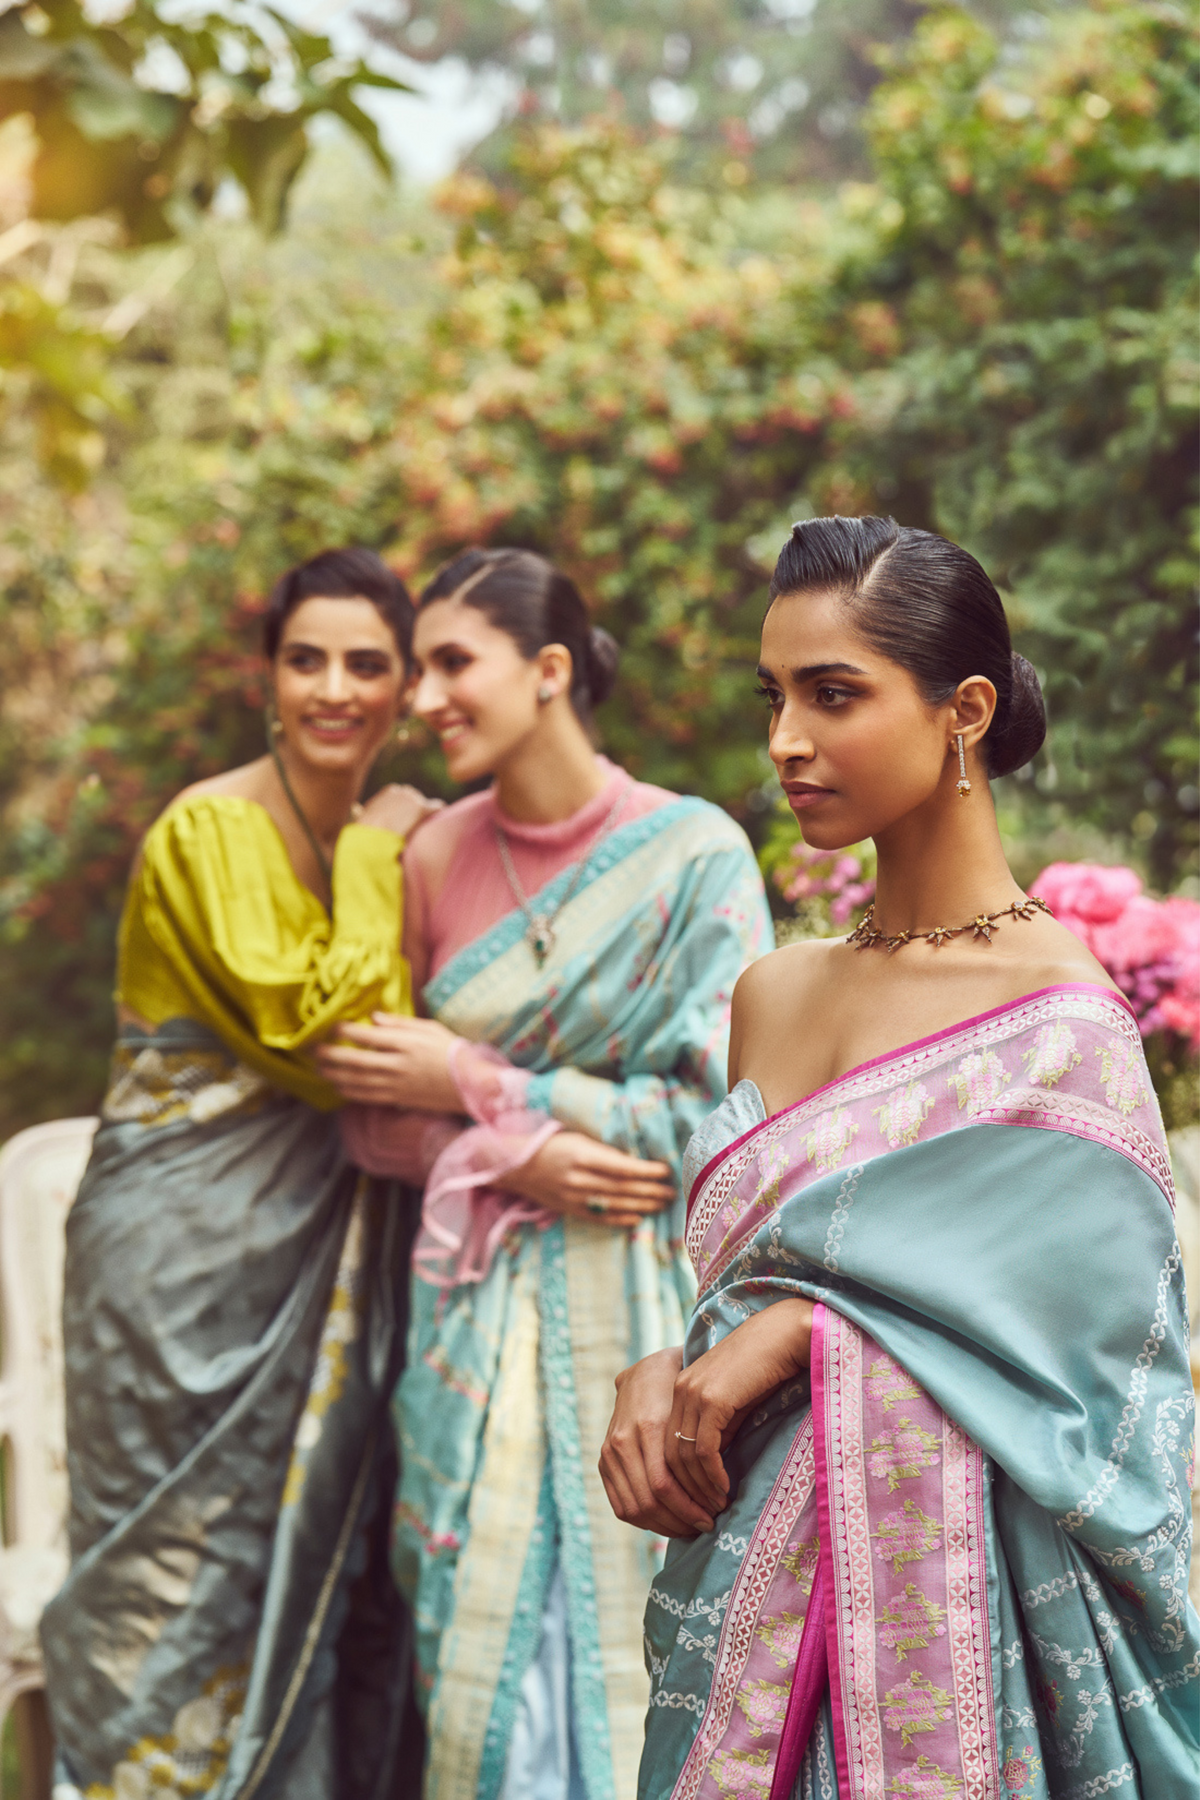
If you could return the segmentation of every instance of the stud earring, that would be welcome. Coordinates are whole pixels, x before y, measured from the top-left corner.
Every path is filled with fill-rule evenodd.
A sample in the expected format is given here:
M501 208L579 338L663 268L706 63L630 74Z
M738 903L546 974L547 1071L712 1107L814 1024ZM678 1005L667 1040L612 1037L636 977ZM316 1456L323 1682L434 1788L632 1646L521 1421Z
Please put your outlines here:
M554 696L554 691L551 685L547 683L542 683L537 690L537 699L540 704L547 704Z
M964 798L968 796L971 790L971 783L967 776L963 739L963 735L959 732L956 736L957 749L960 772L960 777L956 785L959 796Z
M408 744L411 738L411 726L406 722L400 725L395 733L395 742L399 745L403 746Z

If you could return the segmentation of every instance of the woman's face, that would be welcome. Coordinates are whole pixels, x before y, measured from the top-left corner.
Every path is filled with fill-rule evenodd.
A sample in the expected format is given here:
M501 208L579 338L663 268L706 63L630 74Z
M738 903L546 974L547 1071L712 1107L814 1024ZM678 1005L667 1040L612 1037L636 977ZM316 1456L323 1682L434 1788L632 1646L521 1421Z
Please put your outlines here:
M527 660L507 633L491 623L481 610L451 598L420 608L415 623L413 656L416 679L411 710L438 735L451 778L461 784L493 773L537 728L540 711L538 689L547 674L543 657Z
M879 834L928 803L943 803L949 746L954 722L954 702L933 708L923 699L911 674L864 641L852 628L844 602L830 593L784 594L773 603L764 622L759 679L770 705L769 752L807 844L831 851Z
M317 771L330 774L365 773L387 739L401 707L408 675L391 627L367 598L313 598L302 601L285 620L272 671L277 715L283 727L282 740L290 754Z

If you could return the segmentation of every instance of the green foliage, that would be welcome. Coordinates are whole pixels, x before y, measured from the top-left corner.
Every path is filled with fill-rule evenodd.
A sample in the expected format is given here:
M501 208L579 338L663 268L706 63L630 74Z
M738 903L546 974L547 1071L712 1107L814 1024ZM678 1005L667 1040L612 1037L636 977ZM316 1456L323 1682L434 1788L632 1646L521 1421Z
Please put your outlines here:
M1196 542L1196 27L1175 7L1103 0L1058 16L1017 58L962 12L935 13L922 24L871 107L871 133L883 202L878 240L846 264L830 299L831 329L858 370L858 414L841 433L845 459L827 469L810 496L814 510L892 509L908 523L929 523L972 548L1009 595L1017 642L1042 673L1053 723L1051 746L1036 768L1042 815L1085 819L1112 833L1134 829L1160 885L1174 880L1196 847L1194 571Z
M34 0L0 16L0 116L31 115L39 146L32 173L34 216L52 221L115 212L132 240L151 243L175 236L188 214L207 210L223 177L239 182L261 227L274 231L282 222L287 193L308 152L307 125L318 114L335 114L358 136L385 171L389 168L374 123L353 98L362 85L403 90L404 85L357 62L342 63L326 37L299 29L275 9L235 1L226 11L178 17L154 0L138 0L113 24L93 24L79 0Z
M377 31L411 57L428 62L449 55L463 58L473 69L504 72L518 96L515 112L521 120L549 118L573 127L614 108L639 133L665 128L679 134L680 164L692 181L722 180L735 188L753 180L827 179L862 172L867 163L862 121L865 104L879 77L876 46L904 40L921 11L921 0L684 0L659 0L652 7L630 0L529 0L507 5L491 0L399 0L398 16ZM500 169L515 134L509 123L476 154L485 168ZM1019 0L981 0L980 13L1008 20L1030 12Z
M127 242L163 242L195 228L224 181L238 184L258 225L270 232L282 225L289 191L309 152L308 125L317 115L335 116L356 136L385 173L390 170L375 124L354 99L360 87L404 88L404 83L335 57L328 38L300 29L270 8L237 1L225 11L179 18L153 0L135 0L118 22L94 24L78 0L34 0L0 14L0 120L27 119L36 145L28 174L31 213L37 221L71 221L103 215L117 220ZM52 477L79 487L104 449L96 431L116 406L105 337L40 280L36 269L6 283L0 296L0 403L25 409L36 421L35 448Z

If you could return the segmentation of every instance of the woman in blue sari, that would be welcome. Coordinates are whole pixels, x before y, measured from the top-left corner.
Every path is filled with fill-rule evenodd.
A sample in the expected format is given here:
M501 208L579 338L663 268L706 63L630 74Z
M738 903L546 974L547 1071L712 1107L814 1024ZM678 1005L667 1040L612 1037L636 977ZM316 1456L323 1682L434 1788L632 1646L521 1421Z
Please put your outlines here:
M734 1001L729 1096L688 1147L688 1243L701 1291L684 1344L625 1373L601 1467L617 1515L675 1539L646 1611L652 1694L639 1790L642 1800L1094 1800L1183 1800L1196 1792L1198 1631L1187 1596L1194 1413L1169 1159L1134 1016L1093 957L1015 884L1004 857L987 782L1025 764L1045 735L1037 677L1012 651L1000 599L978 563L944 539L869 517L797 524L775 570L758 674L770 709L770 753L808 843L829 850L873 836L880 869L874 906L851 938L795 945L762 960L743 978Z
M414 1603L430 1740L426 1800L626 1800L634 1786L647 1693L640 1622L657 1547L613 1520L595 1469L617 1371L633 1356L678 1340L694 1291L681 1240L680 1153L722 1092L729 1001L740 970L766 947L769 925L760 878L744 835L719 808L637 782L593 751L586 725L612 684L616 645L591 627L574 584L531 553L469 551L443 571L421 598L414 630L415 712L438 733L455 780L494 783L452 806L417 837L406 863L407 949L428 1018L349 1028L321 1065L347 1096L376 1105L345 1117L351 1151L373 1172L407 1171L409 1154L438 1131L428 1112L466 1114L473 1123L442 1149L426 1187L409 1366L398 1393L403 1468L394 1541L397 1575Z
M131 879L118 942L118 1043L92 1155L68 1221L64 1305L71 1572L42 1620L46 1681L59 1759L57 1799L132 1800L203 1794L214 1800L380 1800L389 1793L407 1670L406 1621L386 1582L367 1579L369 1521L389 1470L386 1405L402 1349L406 1217L392 1196L359 1179L342 1154L335 1112L340 1097L315 1071L310 1049L341 1020L409 1006L409 975L400 951L402 838L427 807L411 789L387 789L358 809L357 793L395 722L404 693L412 606L401 582L368 551L329 551L281 578L264 622L272 694L270 755L181 793L148 832Z

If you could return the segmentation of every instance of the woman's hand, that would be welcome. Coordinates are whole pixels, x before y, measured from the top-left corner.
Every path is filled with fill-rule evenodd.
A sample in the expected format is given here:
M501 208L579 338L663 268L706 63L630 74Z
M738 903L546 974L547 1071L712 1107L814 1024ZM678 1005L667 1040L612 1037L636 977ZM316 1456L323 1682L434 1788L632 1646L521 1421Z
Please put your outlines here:
M683 1362L681 1347L655 1352L616 1377L617 1401L601 1453L599 1469L613 1512L623 1521L668 1537L693 1537L714 1527L714 1514L699 1506L671 1472L664 1457L665 1432L673 1408L676 1383Z
M550 1137L533 1156L497 1179L498 1186L532 1200L551 1211L619 1228L630 1228L670 1205L677 1191L667 1162L644 1160L611 1147L580 1132L563 1130Z
M449 1054L456 1035L436 1021L376 1012L371 1024L341 1023L334 1041L318 1046L314 1054L321 1073L349 1101L434 1112L462 1113L462 1099L450 1072Z
M426 818L444 807L443 800L428 798L410 785L388 784L378 791L363 807L357 822L392 831L402 837L408 838Z
M676 1377L673 1402L664 1437L665 1460L673 1476L695 1504L715 1517L728 1503L729 1479L721 1455L750 1409L809 1366L814 1304L800 1297L777 1300L749 1318Z

